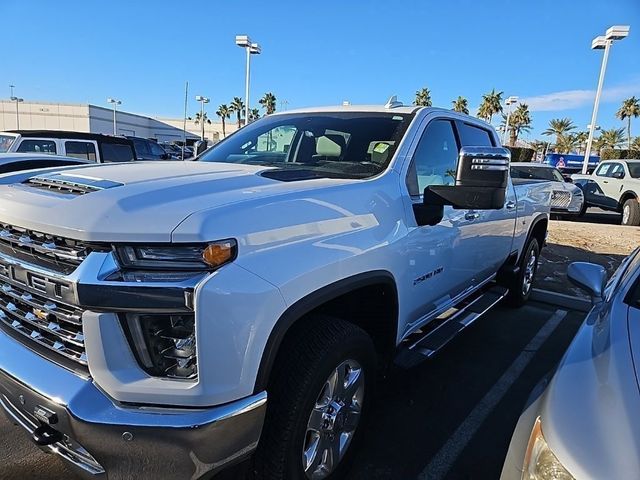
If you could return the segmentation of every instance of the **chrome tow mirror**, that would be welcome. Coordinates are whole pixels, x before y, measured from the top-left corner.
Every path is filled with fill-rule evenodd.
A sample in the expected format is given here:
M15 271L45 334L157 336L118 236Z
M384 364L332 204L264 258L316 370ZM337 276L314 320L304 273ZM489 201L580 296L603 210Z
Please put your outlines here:
M604 292L607 279L607 274L605 268L600 265L584 262L573 262L568 266L567 273L569 280L577 286L587 291L591 296L593 300L602 300L604 297Z

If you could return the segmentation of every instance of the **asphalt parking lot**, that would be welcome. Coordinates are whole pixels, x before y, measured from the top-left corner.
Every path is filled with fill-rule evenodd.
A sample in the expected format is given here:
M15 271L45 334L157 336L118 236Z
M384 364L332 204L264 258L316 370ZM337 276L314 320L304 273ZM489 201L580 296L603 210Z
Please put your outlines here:
M498 478L515 423L532 387L557 364L584 317L583 313L566 311L546 304L532 302L517 310L499 306L472 325L433 359L410 370L394 370L380 386L376 401L361 448L349 477L356 480L373 479L493 479ZM31 480L76 479L56 457L44 454L34 446L22 432L14 427L2 416L0 420L0 480Z

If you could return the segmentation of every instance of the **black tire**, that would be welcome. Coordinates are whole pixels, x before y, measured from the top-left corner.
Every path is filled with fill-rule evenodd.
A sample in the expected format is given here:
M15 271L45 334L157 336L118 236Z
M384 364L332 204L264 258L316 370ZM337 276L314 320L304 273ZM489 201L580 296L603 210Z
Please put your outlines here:
M640 205L637 199L632 198L625 201L623 205L623 214L621 222L622 225L631 226L640 226ZM628 209L628 215L626 210Z
M316 434L308 430L311 412L315 409L331 374L345 361L355 361L360 367L363 374L363 393L358 425L342 458L327 479L334 480L344 477L357 446L372 399L376 376L376 352L372 341L368 334L358 327L342 320L325 316L313 316L288 335L276 362L268 389L268 404L264 427L255 458L255 478L263 480L307 480L303 465L303 449L310 437ZM340 424L347 419L342 418Z
M507 298L508 303L514 307L519 307L526 303L531 295L533 278L535 277L540 256L540 248L537 239L531 238L523 252L519 266L519 272L514 283L509 288L509 292ZM528 288L525 288L525 281L528 281ZM532 272L527 268L532 266ZM534 257L533 261L530 259Z

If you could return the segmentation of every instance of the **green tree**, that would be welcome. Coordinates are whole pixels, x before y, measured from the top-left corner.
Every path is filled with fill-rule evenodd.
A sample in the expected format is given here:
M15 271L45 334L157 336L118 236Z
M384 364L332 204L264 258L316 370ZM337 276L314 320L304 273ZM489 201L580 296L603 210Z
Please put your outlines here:
M222 128L223 137L226 137L226 119L230 118L233 112L232 108L225 104L221 104L215 114L221 118Z
M548 136L555 135L556 137L555 146L559 143L561 137L566 135L572 130L576 128L571 119L569 118L563 118L561 119L552 119L549 124L549 128L542 132L542 134Z
M640 152L640 136L637 136L631 144L631 150L633 150L637 152Z
M632 138L631 135L631 117L637 118L640 114L640 100L633 96L625 100L624 100L621 106L616 115L621 121L627 120L627 144L629 149L631 149Z
M558 141L556 145L556 149L558 153L562 153L567 154L572 152L576 150L580 145L580 141L576 134L570 133L565 135L560 136Z
M252 122L260 118L260 114L259 109L255 108L249 110L249 122Z
M260 105L265 109L267 115L274 113L276 110L276 104L277 100L275 96L270 92L264 95L259 101Z
M195 115L194 120L194 124L198 125L199 123L201 126L201 138L205 138L205 124L210 124L212 123L210 119L208 117L206 111L201 114L202 113L198 112Z
M239 130L242 126L242 118L244 114L245 105L240 97L234 97L230 105L231 110L236 113L237 124Z
M503 91L496 92L495 88L490 92L484 95L481 104L478 111L478 117L487 120L490 124L494 115L503 111L502 103L502 99Z
M465 114L469 114L468 103L467 99L461 96L459 96L456 100L452 101L453 108L452 109L453 111Z
M624 142L624 128L617 129L613 128L608 130L602 130L599 139L601 148L609 148L614 149L620 147Z
M531 118L529 108L527 104L520 103L511 114L508 118L509 120L508 130L509 136L509 146L515 146L520 134L524 132L529 132L531 129ZM502 117L503 119L501 125L503 129L506 128L507 115L503 114Z
M575 134L576 139L578 143L577 149L579 153L583 153L586 148L586 143L588 139L589 133L585 131L583 131Z
M418 106L431 107L432 105L432 101L430 91L428 88L422 88L416 92L415 96L414 105Z
M535 151L536 157L539 152L543 156L549 146L549 142L540 140L534 140L530 142L531 149L532 147Z

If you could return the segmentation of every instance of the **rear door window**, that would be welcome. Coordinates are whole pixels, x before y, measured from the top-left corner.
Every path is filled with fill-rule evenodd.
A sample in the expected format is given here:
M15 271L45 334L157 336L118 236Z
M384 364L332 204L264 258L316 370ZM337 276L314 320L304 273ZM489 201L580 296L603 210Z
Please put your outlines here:
M152 141L149 144L151 151L152 155L159 158L166 154L166 151L159 145Z
M625 174L623 165L620 163L613 163L610 169L608 170L607 175L609 177L623 178ZM618 176L616 177L616 173Z
M57 154L56 144L53 140L37 139L23 139L18 147L17 152L23 153L34 152L46 154Z
M71 157L84 159L96 162L96 151L95 146L92 142L74 141L65 141L65 149L66 155Z
M133 150L131 146L126 144L102 143L101 147L102 153L102 163L127 162L134 160L134 154Z
M138 156L143 157L148 157L152 154L147 143L145 140L137 138L133 139L132 138L134 145L135 149Z
M464 122L457 122L458 129L462 146L495 146L490 131Z

